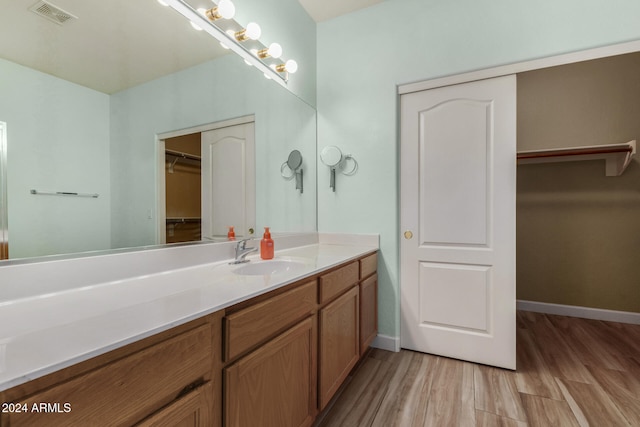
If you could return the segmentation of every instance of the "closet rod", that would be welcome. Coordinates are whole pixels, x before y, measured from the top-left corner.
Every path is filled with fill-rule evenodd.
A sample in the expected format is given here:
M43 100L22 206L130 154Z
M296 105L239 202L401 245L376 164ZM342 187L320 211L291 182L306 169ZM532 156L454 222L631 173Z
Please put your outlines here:
M67 192L48 192L38 191L34 189L30 189L30 193L34 195L39 195L62 196L70 196L77 197L94 198L98 198L100 194L94 193L89 193Z
M182 152L168 149L166 149L164 154L180 158L201 161L201 156L199 156Z
M547 149L517 152L517 164L545 163L578 161L591 160L605 160L605 176L619 176L626 170L636 153L636 139L626 143L620 144L598 145L567 148Z
M534 152L523 152L517 154L517 160L528 159L569 156L582 155L605 154L633 152L633 148L630 146L619 147L621 146L615 146L612 148L594 148L588 147L572 149L561 149L544 151Z

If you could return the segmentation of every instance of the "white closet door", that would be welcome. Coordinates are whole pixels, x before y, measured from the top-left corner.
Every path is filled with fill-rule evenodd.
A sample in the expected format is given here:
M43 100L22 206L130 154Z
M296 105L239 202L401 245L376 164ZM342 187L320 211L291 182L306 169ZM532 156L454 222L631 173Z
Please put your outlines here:
M247 123L203 132L201 136L202 174L202 239L215 239L226 238L229 226L234 226L237 239L250 236L249 229L254 229L256 217L255 202L256 198L255 189L255 158L254 123Z
M516 76L507 76L406 94L401 97L401 273L401 347L409 349L515 370L515 223L516 159Z

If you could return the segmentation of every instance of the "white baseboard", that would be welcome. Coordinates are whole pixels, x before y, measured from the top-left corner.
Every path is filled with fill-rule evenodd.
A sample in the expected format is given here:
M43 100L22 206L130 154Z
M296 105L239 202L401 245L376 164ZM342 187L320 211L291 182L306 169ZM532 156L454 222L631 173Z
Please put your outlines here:
M400 352L400 341L399 337L395 337L383 335L377 335L372 344L371 345L372 347L384 350L396 352Z
M525 311L530 311L542 313L584 318L597 320L601 320L640 325L640 313L601 309L585 307L531 301L517 300L517 309Z

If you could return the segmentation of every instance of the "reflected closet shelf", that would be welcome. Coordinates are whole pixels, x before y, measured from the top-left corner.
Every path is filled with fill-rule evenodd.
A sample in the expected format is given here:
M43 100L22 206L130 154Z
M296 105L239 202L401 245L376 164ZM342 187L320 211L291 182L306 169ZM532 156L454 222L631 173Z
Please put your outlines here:
M626 143L618 144L586 146L578 147L541 150L521 151L517 153L517 164L547 163L562 162L593 160L605 160L605 170L606 176L620 176L625 170L636 153L636 139Z
M171 218L166 218L166 223L171 224L193 223L199 223L201 222L201 218L197 217L169 217Z
M168 173L174 173L174 167L178 161L185 163L185 164L199 168L201 167L201 156L191 154L173 150L166 149L165 152L165 157L170 163L168 167Z

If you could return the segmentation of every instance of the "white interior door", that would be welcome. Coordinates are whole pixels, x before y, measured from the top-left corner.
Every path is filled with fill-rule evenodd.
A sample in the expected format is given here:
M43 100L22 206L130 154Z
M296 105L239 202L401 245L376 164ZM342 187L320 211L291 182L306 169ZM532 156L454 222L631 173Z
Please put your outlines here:
M406 94L401 97L401 274L401 347L515 370L515 202L516 180L516 79L513 75Z
M254 122L202 132L201 137L201 143L202 167L201 171L202 187L202 239L215 239L226 238L229 226L234 226L236 238L250 237L250 229L255 229L256 212L255 205L256 196L255 191L255 151Z

